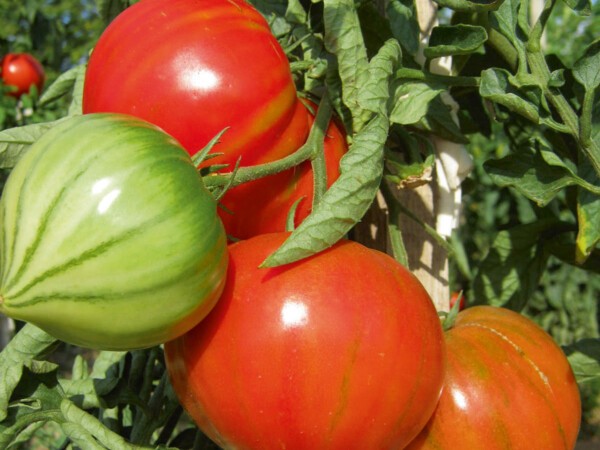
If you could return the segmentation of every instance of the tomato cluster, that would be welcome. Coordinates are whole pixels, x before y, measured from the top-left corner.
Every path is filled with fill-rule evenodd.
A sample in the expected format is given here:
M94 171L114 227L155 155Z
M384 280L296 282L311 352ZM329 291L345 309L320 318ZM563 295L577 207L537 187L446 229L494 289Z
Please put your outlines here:
M389 256L346 239L311 257L275 268L260 268L261 263L286 240L286 218L295 205L296 225L311 212L314 179L310 161L271 175L232 187L220 199L221 211L200 175L229 174L235 165L252 168L293 154L304 144L314 123L317 105L299 97L286 55L257 10L244 0L143 0L128 8L109 25L94 49L86 71L82 115L68 118L37 141L12 171L0 204L0 312L35 323L61 339L89 347L126 350L164 343L167 367L174 390L185 409L206 435L225 449L497 449L573 449L581 416L579 392L567 359L551 338L530 320L502 308L473 307L462 310L446 334L427 291L409 271ZM339 176L339 161L348 150L343 127L332 119L323 140L328 186ZM225 129L206 160L196 163L191 159ZM228 246L226 233L240 240Z

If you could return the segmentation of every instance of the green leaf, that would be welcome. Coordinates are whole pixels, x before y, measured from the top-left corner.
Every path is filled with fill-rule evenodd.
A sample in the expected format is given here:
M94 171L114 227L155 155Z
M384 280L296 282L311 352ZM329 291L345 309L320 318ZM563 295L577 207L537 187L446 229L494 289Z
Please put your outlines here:
M586 383L600 378L600 339L584 339L563 348L563 349L573 370L578 383Z
M368 80L358 93L357 98L357 102L362 112L367 111L376 115L383 115L387 117L393 99L390 99L389 84L378 80L387 80L398 65L401 58L401 48L398 42L393 39L389 39L381 48L379 52L370 62L368 68Z
M600 84L600 39L590 43L583 55L574 65L572 72L576 80L580 83L588 90L595 90Z
M85 72L86 66L80 66L80 70L76 74L75 82L72 91L72 98L70 106L69 104L68 115L70 116L83 114L82 108L83 102L83 95L85 76Z
M519 24L519 13L521 5L520 0L505 0L499 7L497 10L490 13L489 21L492 28L497 30L512 43L515 48L523 50L524 46L522 39L522 33Z
M40 374L25 368L19 381L13 392L8 414L0 423L0 448L8 448L11 443L16 440L19 434L33 423L60 419L59 409L63 396L57 381L57 370L47 373Z
M452 142L467 144L469 141L465 136L454 120L452 116L450 108L444 102L439 95L429 102L427 113L417 125L421 128L426 130L440 137Z
M463 55L470 54L478 50L487 40L488 36L485 28L475 25L460 24L456 25L442 25L433 27L428 46L424 50L425 56L430 59L453 55Z
M591 189L596 191L595 197L600 193L600 185L594 185L572 171L573 170L554 153L547 148L542 147L538 149L522 149L503 158L495 160L491 159L484 162L484 168L497 186L504 187L513 187L522 194L542 207L548 204L559 193L568 186L577 185L581 186L587 190Z
M405 3L399 0L391 0L388 4L386 12L389 18L392 34L410 55L415 56L419 50L420 42L420 31L415 8L413 3L408 1Z
M0 131L0 169L8 169L13 168L17 162L24 154L32 144L48 130L66 119L62 118L55 121L32 124Z
M538 107L526 99L521 91L510 84L510 74L507 70L493 68L484 70L481 77L481 83L479 92L482 97L502 105L510 110L523 116L532 122L539 123L539 111Z
M592 14L592 5L590 0L564 0L565 4L570 8L577 13L582 16L588 16Z
M600 194L591 192L588 190L580 189L578 194L577 213L579 229L576 242L577 246L576 260L578 264L583 264L600 242ZM600 187L600 179L591 165L586 159L580 167L583 177L593 185Z
M368 82L362 87L364 91L357 99L357 103L361 101L360 114L368 113L373 117L353 137L349 152L340 160L340 176L314 207L312 212L292 233L279 249L272 254L263 262L262 266L272 267L296 261L328 248L344 236L366 213L377 193L383 174L383 160L384 146L389 132L388 107L389 95L385 96L385 90L389 92L390 80L397 67L401 51L396 41L388 40L368 65Z
M0 423L6 418L9 401L14 390L18 385L22 375L24 366L32 364L32 360L42 356L59 344L57 340L40 329L30 324L26 324L13 338L5 348L0 353L0 386Z
M354 131L359 131L363 119L362 111L358 102L358 92L368 81L368 63L366 47L362 35L359 20L354 2L350 0L324 0L324 11L323 16L325 28L325 45L327 50L335 55L337 59L339 75L342 83L342 96L344 104L349 108L352 114Z
M394 101L394 106L390 115L390 122L403 125L408 125L417 123L427 114L431 102L445 90L444 87L416 81L402 81L395 83L393 95Z
M40 106L45 106L62 97L71 93L80 74L80 73L85 71L85 66L80 65L72 68L63 73L49 86L45 89L40 99Z
M455 11L480 12L492 11L498 9L504 0L477 0L473 1L469 0L438 0L435 2L441 6L447 7Z
M473 296L476 303L482 303L506 307L519 311L526 305L538 285L547 263L548 255L544 248L542 234L556 227L558 223L554 220L542 220L530 224L520 225L497 233L487 255L480 264L473 283Z
M362 217L368 209L376 194L381 180L383 169L383 148L389 129L389 123L386 116L377 115L367 123L359 133L355 135L349 151L340 162L340 176L329 189L307 218L300 224L278 250L272 254L263 262L262 266L271 267L285 264L308 257L331 246L345 235Z

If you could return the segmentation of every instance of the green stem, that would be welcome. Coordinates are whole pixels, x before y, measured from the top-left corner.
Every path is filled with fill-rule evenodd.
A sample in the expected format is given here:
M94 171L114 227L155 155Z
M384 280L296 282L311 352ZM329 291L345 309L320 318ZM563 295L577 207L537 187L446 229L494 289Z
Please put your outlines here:
M478 87L480 83L480 77L464 76L456 76L436 74L422 71L417 69L405 68L401 68L395 74L397 79L408 79L438 83L439 83L449 86L472 87Z
M556 3L556 0L546 0L544 7L538 19L534 25L529 36L527 44L527 48L529 52L537 52L541 51L541 46L542 36L547 22L551 14Z
M582 137L580 133L580 122L577 114L562 94L548 86L548 82L550 78L550 70L541 51L535 51L533 52L528 52L528 58L529 66L533 75L537 77L541 82L542 88L545 95L548 100L556 110L572 136L576 139L581 149L586 155L592 164L596 173L600 176L600 147L591 139L587 142Z
M232 187L278 173L296 166L307 160L315 158L318 151L318 143L323 141L325 132L332 114L332 108L326 94L320 102L319 108L307 140L305 144L292 154L276 161L249 167L241 167L236 171L235 176L232 181L233 173L215 174L208 175L203 179L206 187L209 188L221 187L229 184Z
M579 134L582 144L587 147L590 147L593 143L591 136L592 134L592 118L595 96L595 91L592 89L586 89L583 100L580 121L580 129Z

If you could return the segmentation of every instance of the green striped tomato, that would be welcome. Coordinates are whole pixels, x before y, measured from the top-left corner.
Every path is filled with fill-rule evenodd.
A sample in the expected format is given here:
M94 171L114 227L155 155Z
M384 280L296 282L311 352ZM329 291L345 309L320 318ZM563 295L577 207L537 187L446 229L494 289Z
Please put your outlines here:
M141 348L159 344L182 334L202 320L216 302L223 288L228 256L224 231L216 212L216 202L205 188L189 156L174 139L155 126L133 117L115 114L91 114L70 118L48 131L27 152L10 174L0 204L0 312L14 318L31 322L62 340L86 347L114 350Z

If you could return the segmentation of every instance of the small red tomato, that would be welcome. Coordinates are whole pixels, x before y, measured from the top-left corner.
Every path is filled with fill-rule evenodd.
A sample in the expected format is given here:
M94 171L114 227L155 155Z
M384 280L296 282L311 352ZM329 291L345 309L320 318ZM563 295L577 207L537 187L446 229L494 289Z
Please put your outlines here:
M24 94L29 93L32 86L36 86L38 93L42 90L45 80L45 73L42 65L35 57L27 53L8 53L2 60L1 66L2 68L1 74L2 80L5 85L14 87L16 89L8 92L8 95L18 98Z
M459 311L462 311L465 307L465 298L463 293L461 292L454 292L451 294L450 303L450 309L452 309L460 297L459 306Z
M546 332L528 318L507 309L488 306L475 306L458 313L453 327L446 332L447 368L443 392L435 412L425 428L405 450L454 450L458 449L479 450L572 450L576 442L581 419L581 406L578 386L568 361L561 349Z
M414 276L389 256L351 241L342 241L325 251L298 262L274 268L258 268L259 264L285 240L286 232L262 235L230 245L230 261L224 294L204 321L185 335L165 345L167 365L175 391L183 405L201 429L216 443L226 449L266 450L347 449L401 449L418 434L431 415L439 398L444 372L444 344L440 322L430 297Z

